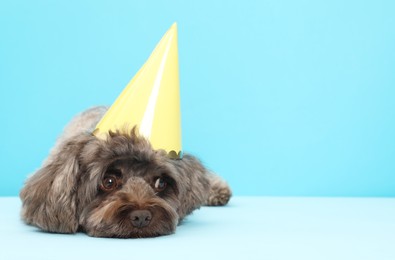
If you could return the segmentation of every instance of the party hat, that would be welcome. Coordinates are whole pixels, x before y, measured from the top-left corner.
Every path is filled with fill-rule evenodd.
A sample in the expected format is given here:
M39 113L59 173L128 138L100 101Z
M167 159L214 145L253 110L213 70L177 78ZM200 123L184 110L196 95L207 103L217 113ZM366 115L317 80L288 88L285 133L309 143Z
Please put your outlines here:
M146 62L132 79L101 120L97 125L95 130L94 135L100 138L106 138L108 131L129 131L136 125L139 134L149 140L154 149L162 149L166 151L171 158L182 158L181 136L179 81L178 58L177 33L177 25L174 23L160 41Z

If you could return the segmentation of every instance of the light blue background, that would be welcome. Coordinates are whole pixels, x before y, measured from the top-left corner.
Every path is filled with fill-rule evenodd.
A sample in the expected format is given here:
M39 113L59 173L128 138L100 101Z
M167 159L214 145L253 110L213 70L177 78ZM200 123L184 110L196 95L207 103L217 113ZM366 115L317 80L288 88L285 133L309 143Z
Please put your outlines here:
M38 168L64 126L73 115L93 105L111 104L146 59L163 34L174 21L178 21L182 106L183 143L185 150L198 156L211 168L228 180L236 195L322 196L395 196L395 2L378 0L360 1L327 0L283 1L274 0L260 1L92 1L30 1L10 0L0 2L0 159L1 167L0 195L17 195L26 176Z

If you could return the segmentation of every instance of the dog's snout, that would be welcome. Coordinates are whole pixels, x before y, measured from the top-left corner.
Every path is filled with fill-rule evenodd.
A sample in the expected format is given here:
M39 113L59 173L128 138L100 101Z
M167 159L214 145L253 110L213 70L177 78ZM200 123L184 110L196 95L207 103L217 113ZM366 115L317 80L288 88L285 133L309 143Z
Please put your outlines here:
M132 210L131 216L130 214L132 225L135 227L140 228L148 226L152 218L152 215L150 211L146 210L134 210L133 212Z

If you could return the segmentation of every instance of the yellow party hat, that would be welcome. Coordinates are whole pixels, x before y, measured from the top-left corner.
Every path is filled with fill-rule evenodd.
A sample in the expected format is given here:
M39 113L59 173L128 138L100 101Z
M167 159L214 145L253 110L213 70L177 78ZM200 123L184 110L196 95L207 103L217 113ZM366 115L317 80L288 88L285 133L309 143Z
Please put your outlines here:
M119 131L130 130L136 125L139 134L149 140L154 149L162 149L166 151L171 158L182 158L181 135L179 81L178 58L177 31L177 26L175 22L166 33L156 47L146 62L132 79L101 120L97 125L93 135L105 139L109 131Z

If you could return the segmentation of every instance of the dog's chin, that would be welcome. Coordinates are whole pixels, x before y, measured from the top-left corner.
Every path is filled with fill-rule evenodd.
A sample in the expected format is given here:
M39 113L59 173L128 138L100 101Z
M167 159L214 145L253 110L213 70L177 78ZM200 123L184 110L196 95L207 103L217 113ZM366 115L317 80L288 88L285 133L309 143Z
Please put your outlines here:
M178 215L175 209L170 206L166 201L160 198L152 198L140 203L125 201L118 197L112 198L111 200L107 199L99 203L95 203L87 213L86 220L82 228L88 235L96 237L127 238L144 238L168 235L174 233L178 222ZM148 210L152 215L149 224L143 227L136 227L133 223L131 215L134 210Z

